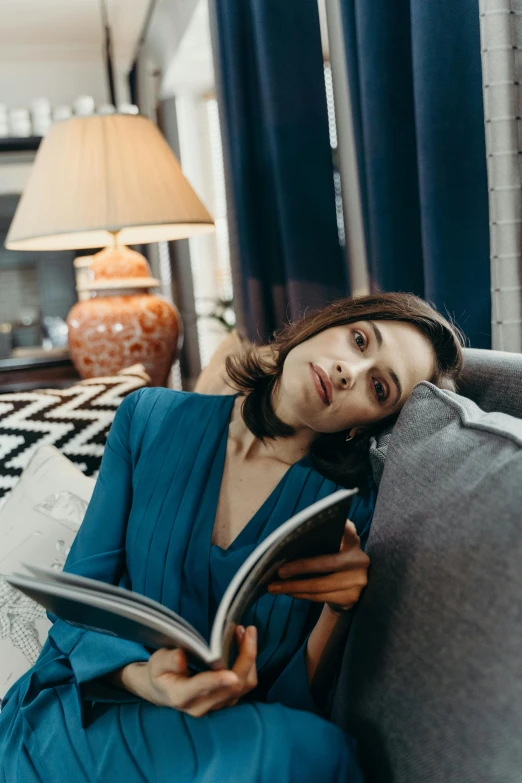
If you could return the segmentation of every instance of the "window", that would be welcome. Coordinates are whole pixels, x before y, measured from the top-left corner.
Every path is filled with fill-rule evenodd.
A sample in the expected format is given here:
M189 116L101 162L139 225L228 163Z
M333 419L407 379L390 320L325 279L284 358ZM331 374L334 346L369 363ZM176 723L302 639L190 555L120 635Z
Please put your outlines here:
M329 134L333 160L334 172L333 176L334 178L335 202L337 226L340 246L345 246L345 232L341 186L341 179L338 167L337 136L335 110L334 98L331 67L329 62L324 62L324 76L327 106Z
M213 95L202 97L186 95L176 98L176 104L181 160L183 171L215 219L216 231L211 234L192 237L189 241L194 290L201 363L204 367L221 341L235 321L232 303L232 281L229 252L225 187L221 138L217 102Z

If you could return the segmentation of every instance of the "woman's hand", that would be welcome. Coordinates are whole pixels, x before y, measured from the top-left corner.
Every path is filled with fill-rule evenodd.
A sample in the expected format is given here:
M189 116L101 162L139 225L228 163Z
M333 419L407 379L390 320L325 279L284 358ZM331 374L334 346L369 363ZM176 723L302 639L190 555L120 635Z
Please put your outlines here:
M236 704L239 699L257 685L256 657L257 653L257 631L255 626L249 626L246 630L240 625L236 631L239 650L239 655L232 669L228 670L204 672L189 676L186 654L180 649L172 650L164 648L153 653L148 661L132 663L120 670L112 681L144 699L156 705L174 708L195 717L200 717L211 711Z
M359 537L354 524L348 519L345 529L339 553L314 557L290 562L280 568L278 574L283 581L270 583L267 590L272 594L285 594L295 598L327 603L329 607L335 611L342 611L350 609L355 605L368 581L367 573L370 561L367 555L361 550ZM306 579L305 574L324 573L325 575Z

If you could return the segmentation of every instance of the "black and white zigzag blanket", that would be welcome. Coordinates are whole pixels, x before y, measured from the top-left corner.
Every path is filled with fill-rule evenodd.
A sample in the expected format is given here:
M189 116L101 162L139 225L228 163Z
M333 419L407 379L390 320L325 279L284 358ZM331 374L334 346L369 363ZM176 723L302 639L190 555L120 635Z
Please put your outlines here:
M150 380L142 365L135 365L111 377L103 377L85 380L64 389L47 389L0 395L0 499L10 492L34 452L43 444L52 444L88 476L96 476L99 469L107 436L117 408L123 398L131 392L148 384Z

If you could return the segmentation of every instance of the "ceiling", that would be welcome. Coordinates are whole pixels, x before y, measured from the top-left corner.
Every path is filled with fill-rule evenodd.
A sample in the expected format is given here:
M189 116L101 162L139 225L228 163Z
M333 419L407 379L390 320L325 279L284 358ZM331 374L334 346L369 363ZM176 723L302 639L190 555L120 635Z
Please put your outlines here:
M40 60L51 59L85 59L98 58L103 41L102 19L99 0L0 0L0 60L23 59L30 57ZM133 62L137 44L140 38L152 0L106 0L113 41L115 65L123 70L128 70Z

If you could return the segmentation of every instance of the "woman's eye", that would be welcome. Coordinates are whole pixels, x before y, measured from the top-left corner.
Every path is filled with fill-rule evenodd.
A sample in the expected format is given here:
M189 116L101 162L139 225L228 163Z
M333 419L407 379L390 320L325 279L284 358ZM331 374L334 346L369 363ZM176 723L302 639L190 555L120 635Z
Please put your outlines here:
M374 386L378 400L381 402L385 402L387 396L385 387L378 381L374 381Z
M354 340L357 345L360 349L361 351L364 350L365 346L365 342L364 338L361 333L357 332L354 332Z

